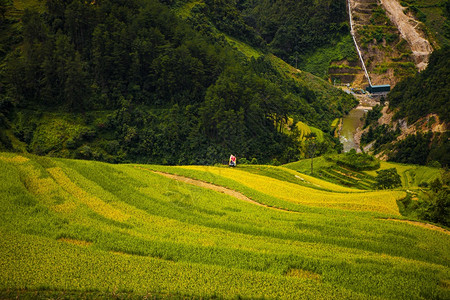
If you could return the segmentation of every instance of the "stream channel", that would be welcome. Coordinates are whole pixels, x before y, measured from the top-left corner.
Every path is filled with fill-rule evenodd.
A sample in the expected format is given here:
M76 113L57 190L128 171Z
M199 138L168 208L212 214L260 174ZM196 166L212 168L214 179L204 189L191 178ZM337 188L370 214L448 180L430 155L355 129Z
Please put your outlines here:
M354 148L358 152L360 152L359 145L360 147L360 138L354 136L363 129L364 121L363 116L370 110L372 110L372 107L378 104L375 99L370 98L366 96L360 96L356 98L358 98L360 102L358 106L354 108L344 117L339 133L339 138L343 146L343 151L347 152Z
M359 128L363 127L364 123L362 119L364 116L367 110L358 107L351 110L348 115L346 115L343 119L342 127L341 128L339 138L343 146L343 151L346 152L351 151L349 150L354 149L358 151L359 147L359 142L355 138L355 134Z

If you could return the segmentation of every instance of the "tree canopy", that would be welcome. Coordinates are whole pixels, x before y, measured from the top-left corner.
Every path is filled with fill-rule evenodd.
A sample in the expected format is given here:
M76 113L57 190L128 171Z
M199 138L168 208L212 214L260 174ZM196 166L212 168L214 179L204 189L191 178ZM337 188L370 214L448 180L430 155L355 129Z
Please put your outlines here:
M275 158L284 163L301 157L299 141L280 130L282 124L289 116L321 129L326 133L326 140L332 149L338 142L329 135L331 121L352 107L355 99L335 90L331 99L303 83L286 77L273 64L268 55L250 59L235 50L217 34L205 32L190 22L181 20L165 5L155 0L143 1L136 0L124 1L109 0L95 1L67 0L46 0L44 13L29 8L23 13L17 39L8 42L0 73L2 120L27 147L30 152L111 161L138 161L173 164L184 163L215 163L235 152L239 157L253 157L264 163ZM254 44L264 47L264 40L237 14L232 14L238 7L227 2L205 1L218 30L234 32ZM39 119L41 113L55 113L64 115L61 121L85 128L79 132L68 130L66 136L51 144L57 126ZM5 25L4 32L11 32L14 27ZM165 3L171 5L176 4L173 0Z
M389 168L391 169L379 170L381 171L376 171L378 175L377 175L375 179L376 183L375 184L375 188L380 189L389 189L402 186L402 184L400 176L397 171L396 168Z

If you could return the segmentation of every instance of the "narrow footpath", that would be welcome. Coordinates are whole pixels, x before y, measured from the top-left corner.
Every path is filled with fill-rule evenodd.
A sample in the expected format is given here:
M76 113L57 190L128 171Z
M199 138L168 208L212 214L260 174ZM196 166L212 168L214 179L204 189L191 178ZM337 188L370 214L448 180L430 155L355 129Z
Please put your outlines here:
M140 167L135 167L144 170L175 180L189 184L208 189L228 195L238 199L258 206L265 207L271 209L285 212L296 213L301 213L294 211L290 210L271 206L263 204L253 200L241 193L237 191L203 181L179 175L172 174L153 170Z

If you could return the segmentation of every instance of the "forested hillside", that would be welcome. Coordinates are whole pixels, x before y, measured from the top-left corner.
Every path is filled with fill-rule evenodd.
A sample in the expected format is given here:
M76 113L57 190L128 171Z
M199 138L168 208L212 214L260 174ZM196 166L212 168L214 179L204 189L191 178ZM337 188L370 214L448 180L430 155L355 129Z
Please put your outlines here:
M420 118L432 113L437 113L442 120L448 122L450 121L450 109L448 102L450 91L450 47L448 46L434 52L430 58L430 61L427 69L413 77L408 78L397 85L389 95L390 105L391 108L400 108L395 118L407 118L409 123L413 123Z
M288 117L318 128L325 132L325 149L339 147L329 133L331 121L349 110L355 103L353 98L332 88L325 83L313 86L285 75L274 64L264 47L265 42L256 31L242 23L243 28L236 27L241 18L239 13L236 17L236 24L221 24L220 8L227 9L228 5L214 1L206 2L213 12L211 19L216 20L209 33L191 22L181 20L170 8L178 4L173 1L116 1L110 0L86 2L77 0L69 1L47 0L39 3L38 9L19 9L18 2L2 2L2 33L12 37L3 41L2 52L0 113L2 130L0 136L2 149L20 149L39 154L94 159L116 162L132 160L159 163L211 163L221 161L232 152L242 157L255 158L263 162L275 159L286 161L297 159L302 155L294 129L288 133L284 129ZM256 58L245 57L226 42L221 32L228 33L264 50L266 54ZM229 9L243 9L246 3L240 2Z
M245 0L203 0L199 1L189 0L172 0L167 2L184 16L196 29L208 34L212 34L216 28L228 35L235 37L265 51L270 51L296 67L314 74L320 77L327 78L328 72L331 62L343 60L356 61L357 57L349 32L348 16L346 10L346 0L325 0L315 1L303 0L299 1L281 0L274 1L270 0L257 1Z
M380 125L375 121L362 136L362 145L373 143L374 154L384 153L388 159L396 162L438 166L448 166L450 162L450 147L448 126L450 113L449 108L450 80L450 49L447 45L431 54L429 65L426 70L398 83L388 96L389 108L393 117L393 123ZM376 111L376 120L381 117L381 106Z
M424 124L430 130L426 133L419 132L413 135L409 135L404 140L397 142L390 156L390 160L406 163L414 163L425 164L437 161L440 165L447 166L450 164L450 134L447 127L450 121L449 99L450 89L450 47L447 46L442 49L437 50L431 55L429 64L427 69L413 77L399 83L389 95L390 108L396 111L394 118L406 118L408 123L412 124L416 122L416 127L421 128ZM431 127L437 122L436 117L425 118L431 114L436 114L439 119L444 125L445 132L432 132Z

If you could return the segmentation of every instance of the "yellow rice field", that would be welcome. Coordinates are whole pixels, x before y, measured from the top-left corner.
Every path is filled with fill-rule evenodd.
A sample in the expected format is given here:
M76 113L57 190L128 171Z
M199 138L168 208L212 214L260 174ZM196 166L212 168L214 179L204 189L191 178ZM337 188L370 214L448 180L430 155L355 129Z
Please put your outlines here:
M325 207L364 211L369 211L399 215L396 200L406 197L406 193L402 191L383 191L361 192L342 193L328 192L306 187L283 181L242 171L237 169L199 166L186 166L182 168L208 172L214 174L227 178L232 179L242 184L271 196L275 196L281 199L295 203L317 207ZM322 181L319 183L325 187L331 187L331 183L329 184ZM340 191L349 191L345 187ZM308 181L313 179L308 176Z

